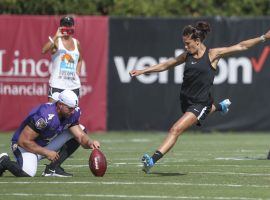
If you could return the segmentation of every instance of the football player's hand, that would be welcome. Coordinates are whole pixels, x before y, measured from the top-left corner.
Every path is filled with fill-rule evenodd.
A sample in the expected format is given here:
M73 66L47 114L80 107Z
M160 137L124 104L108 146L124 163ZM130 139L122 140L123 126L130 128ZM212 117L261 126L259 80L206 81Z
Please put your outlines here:
M89 146L91 149L100 148L100 144L99 141L93 140L88 142Z
M48 151L46 156L48 160L49 159L51 161L57 161L55 160L59 159L59 154L57 152L53 151Z

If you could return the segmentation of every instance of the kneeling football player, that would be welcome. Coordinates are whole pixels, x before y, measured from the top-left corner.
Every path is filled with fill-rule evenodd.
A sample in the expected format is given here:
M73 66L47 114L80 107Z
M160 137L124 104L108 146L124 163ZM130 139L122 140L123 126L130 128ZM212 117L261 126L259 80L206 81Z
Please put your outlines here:
M49 177L49 176L64 177L71 177L74 175L73 174L66 172L61 166L62 163L69 157L79 148L80 144L68 131L57 138L54 139L47 147L47 148L52 149L59 149L58 153L60 158L55 161L51 161L51 163L47 165L46 166L45 170L42 172L42 176ZM59 94L64 90L57 89L55 93L51 89L48 96L49 98L49 102L57 102L59 99ZM81 129L87 134L87 131L85 127L81 124L80 125ZM77 96L78 98L79 96L78 91L73 91Z
M80 110L78 106L78 99L75 93L69 90L65 90L59 94L59 100L55 103L51 103L41 104L38 108L33 110L21 124L19 128L12 137L12 149L17 162L11 161L9 157L5 152L0 155L0 176L6 170L10 171L14 176L21 177L31 177L35 176L37 169L38 161L44 157L54 162L59 161L59 155L57 152L63 145L73 137L86 149L90 149L99 148L100 146L99 142L94 140L90 140L86 134L83 131L79 124Z

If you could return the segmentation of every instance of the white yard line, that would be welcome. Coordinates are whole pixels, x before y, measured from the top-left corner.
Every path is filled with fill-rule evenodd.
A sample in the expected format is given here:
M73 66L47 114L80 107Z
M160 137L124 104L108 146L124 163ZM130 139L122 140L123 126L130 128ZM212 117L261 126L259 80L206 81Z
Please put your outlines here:
M107 139L102 139L101 142L104 143L111 143L109 144L114 143L127 143L132 142L136 143L147 142L151 142L151 141L150 139L132 138L134 139L125 139L127 140L123 139L113 139L115 140Z
M225 157L227 158L223 157L218 157L220 158L215 158L215 160L254 160L254 158L250 158L236 157Z
M199 165L189 164L181 164L183 163L175 164L167 164L167 162L162 162L164 163L158 163L157 165L163 166L167 166L192 167L203 167L201 166L208 167L227 167L248 168L255 168L253 167L260 168L269 168L269 165L234 165L215 165L217 164L211 165L207 165L203 164ZM142 166L142 165L139 161L137 162L132 163L130 162L125 162L109 163L108 166L112 167L116 166L117 167L120 165L129 165ZM65 164L62 166L69 168L73 168L88 167L88 165L86 164L75 165L73 164Z
M200 196L164 196L144 195L128 195L108 194L62 194L44 193L40 194L28 193L1 193L1 195L6 196L15 196L20 197L31 196L44 197L42 196L51 197L75 197L73 198L80 197L91 197L110 198L114 198L139 199L143 198L144 199L204 199L223 200L268 200L270 199L259 198L239 197L220 197Z
M13 181L15 182L0 181L0 184L76 184L105 185L153 185L172 186L189 186L214 187L234 187L232 188L239 187L243 187L262 188L270 188L270 185L250 185L232 184L203 184L205 183L199 184L190 183L172 182L129 182L111 181L113 182L105 181L100 181L102 182L94 181Z
M268 173L246 173L230 172L187 172L190 174L211 174L226 175L236 175L251 176L270 176L270 174Z

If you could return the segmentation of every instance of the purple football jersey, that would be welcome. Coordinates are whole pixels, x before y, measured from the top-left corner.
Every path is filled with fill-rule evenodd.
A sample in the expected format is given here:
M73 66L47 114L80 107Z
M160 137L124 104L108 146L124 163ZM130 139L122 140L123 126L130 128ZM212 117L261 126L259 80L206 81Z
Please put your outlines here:
M12 138L12 143L17 143L20 135L25 126L31 122L32 126L30 127L40 135L35 139L36 143L41 146L45 146L53 139L58 135L62 133L62 132L70 127L79 123L79 118L81 113L79 107L75 108L75 111L73 115L72 115L68 118L62 119L60 120L57 112L56 103L47 103L45 104L41 104L40 106L33 109L22 123L18 129L17 129Z

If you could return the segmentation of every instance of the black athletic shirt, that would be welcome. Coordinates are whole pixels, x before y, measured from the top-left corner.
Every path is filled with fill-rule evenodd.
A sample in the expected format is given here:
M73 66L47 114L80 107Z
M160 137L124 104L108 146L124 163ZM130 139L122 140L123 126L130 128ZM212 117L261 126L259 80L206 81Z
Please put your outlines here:
M200 59L196 59L192 56L193 55L188 53L186 58L183 81L182 88L181 86L180 98L191 103L208 103L212 100L210 92L214 79L216 71L211 65L209 58L208 51L208 49L206 49L204 54Z

